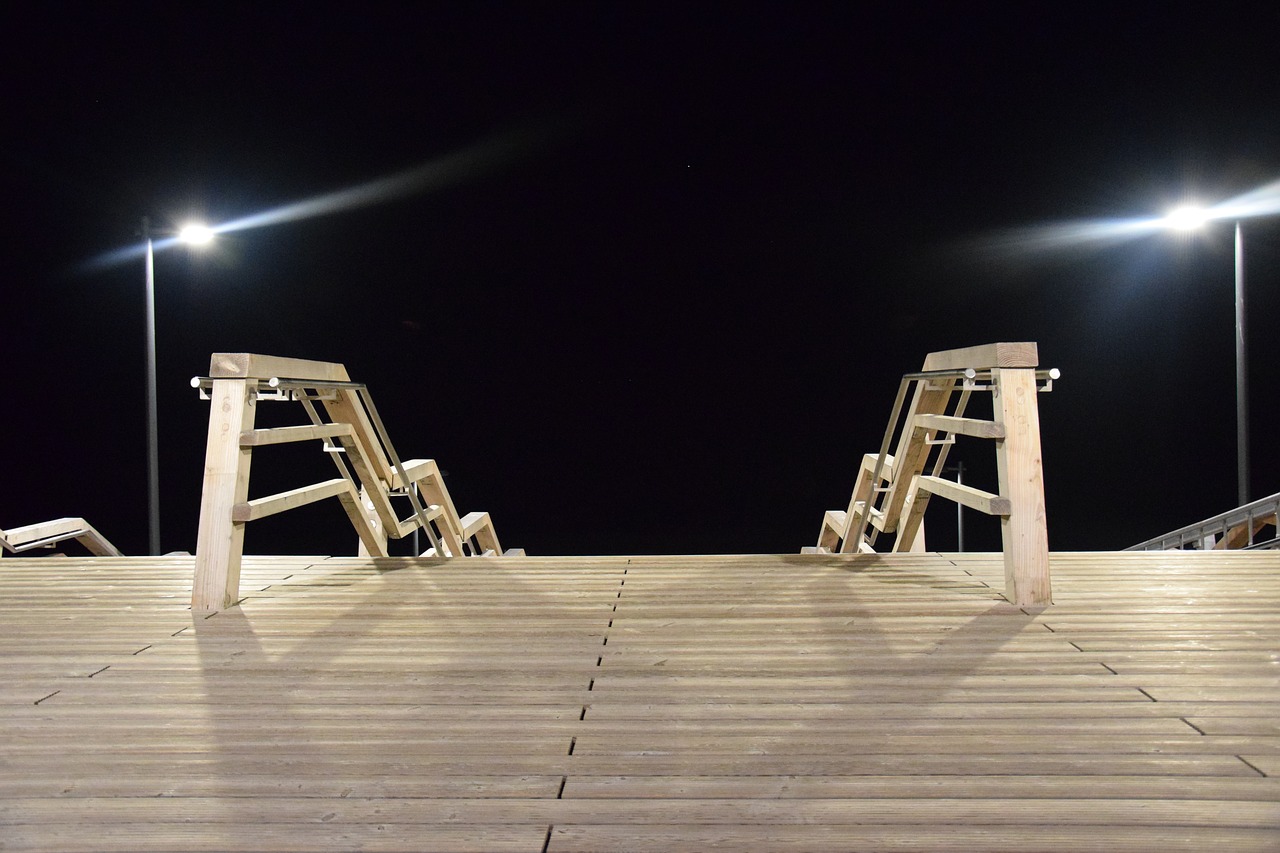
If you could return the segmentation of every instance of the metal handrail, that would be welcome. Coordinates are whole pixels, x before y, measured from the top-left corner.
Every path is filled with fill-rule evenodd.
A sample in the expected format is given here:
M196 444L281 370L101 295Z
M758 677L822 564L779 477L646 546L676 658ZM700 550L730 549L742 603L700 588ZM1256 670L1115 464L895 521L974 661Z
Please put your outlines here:
M1280 549L1280 529L1268 540L1254 541L1255 527L1269 523L1277 527L1277 514L1280 510L1280 492L1204 520L1169 532L1124 549L1126 551L1183 550L1190 546L1191 550L1204 549L1206 542L1212 539L1215 543L1226 537L1231 530L1242 527L1246 527L1248 534L1248 543L1243 550Z

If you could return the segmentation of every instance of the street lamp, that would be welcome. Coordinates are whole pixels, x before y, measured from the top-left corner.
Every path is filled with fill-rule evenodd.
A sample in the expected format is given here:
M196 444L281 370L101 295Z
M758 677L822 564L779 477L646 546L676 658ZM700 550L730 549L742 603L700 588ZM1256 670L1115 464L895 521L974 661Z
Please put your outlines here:
M154 556L160 555L158 432L155 327L154 270L154 249L149 218L144 216L141 223L141 233L145 243L146 319L147 434L148 452L148 507L149 553ZM177 240L192 245L204 245L212 240L213 230L203 225L188 225L176 233Z
M1236 395L1238 504L1242 506L1249 502L1249 440L1247 368L1247 359L1245 335L1246 315L1244 255L1241 224L1237 219L1234 232L1235 272L1235 327ZM1209 211L1195 206L1184 206L1171 211L1162 221L1167 227L1180 230L1193 230L1201 227L1216 217Z

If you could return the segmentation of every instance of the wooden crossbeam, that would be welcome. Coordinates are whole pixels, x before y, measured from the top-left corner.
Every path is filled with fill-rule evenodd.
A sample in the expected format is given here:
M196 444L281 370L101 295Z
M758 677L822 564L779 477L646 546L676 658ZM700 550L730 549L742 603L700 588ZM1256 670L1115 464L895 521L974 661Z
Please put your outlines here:
M339 423L283 427L247 431L241 434L240 447L256 447L352 435L352 429L349 424Z
M917 489L957 502L983 513L996 516L1007 516L1010 512L1010 502L1007 498L936 476L919 476L917 480Z
M1002 439L1005 435L1004 425L995 421L949 416L938 414L921 414L916 416L915 421L917 427L936 431L990 439Z
M344 478L335 478L323 482L236 504L232 509L232 520L238 522L248 522L286 511L347 492L355 495L351 482Z

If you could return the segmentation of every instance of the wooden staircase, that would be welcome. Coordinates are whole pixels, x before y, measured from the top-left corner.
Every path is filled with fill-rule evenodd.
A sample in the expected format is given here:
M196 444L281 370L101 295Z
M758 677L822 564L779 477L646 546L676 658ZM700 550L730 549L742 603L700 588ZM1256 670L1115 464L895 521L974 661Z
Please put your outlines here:
M923 518L931 495L950 500L1001 519L1007 598L1019 604L1048 604L1051 600L1037 393L1042 382L1049 388L1058 371L1037 371L1038 351L1036 343L999 343L928 354L921 371L903 376L879 453L863 455L847 509L824 513L817 545L803 550L810 553L875 553L879 534L893 534L891 551L924 551ZM995 441L1000 493L991 493L942 477L950 448L957 434ZM991 393L993 415L990 421L965 415L973 393Z
M208 435L192 601L193 610L222 610L238 601L244 527L248 522L331 497L338 497L358 536L360 555L386 557L388 538L402 539L420 529L431 543L424 556L504 555L489 514L476 511L460 517L434 459L400 460L364 384L353 382L342 364L241 353L214 353L209 377L192 380L212 401ZM255 499L248 499L250 465L254 448L311 440L321 440L341 476L310 485ZM257 403L272 400L300 402L311 423L260 430L254 427ZM413 511L402 519L392 504L392 497L407 498Z

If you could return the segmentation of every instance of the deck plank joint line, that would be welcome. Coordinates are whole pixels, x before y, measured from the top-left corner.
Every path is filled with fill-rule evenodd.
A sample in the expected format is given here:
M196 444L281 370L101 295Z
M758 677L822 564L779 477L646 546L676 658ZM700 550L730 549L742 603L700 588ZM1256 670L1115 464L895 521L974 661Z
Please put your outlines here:
M1267 773L1266 773L1243 757L1239 755L1234 756L1251 769L1253 770L1261 776L1265 778L1269 778Z

